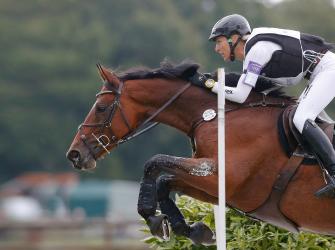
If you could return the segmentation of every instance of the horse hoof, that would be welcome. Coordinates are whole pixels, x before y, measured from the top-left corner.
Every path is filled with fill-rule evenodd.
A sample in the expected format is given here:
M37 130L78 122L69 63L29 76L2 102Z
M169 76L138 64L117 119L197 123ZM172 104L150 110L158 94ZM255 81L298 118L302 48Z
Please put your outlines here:
M215 240L214 234L210 228L208 226L201 222L196 222L190 226L190 234L189 238L193 241L194 244L199 245L199 244L206 245L211 245L215 244L216 241Z
M149 227L151 234L160 238L167 241L168 240L170 239L170 234L167 215L163 214L161 214L157 216L151 216L147 219L147 223Z

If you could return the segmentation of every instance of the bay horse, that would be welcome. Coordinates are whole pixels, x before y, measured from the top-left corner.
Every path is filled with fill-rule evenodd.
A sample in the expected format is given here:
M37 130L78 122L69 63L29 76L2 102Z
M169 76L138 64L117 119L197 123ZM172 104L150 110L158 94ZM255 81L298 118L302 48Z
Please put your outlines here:
M218 126L215 114L217 107L217 96L209 91L191 85L188 81L188 77L196 73L199 66L190 62L177 65L166 63L155 69L136 69L116 74L99 65L99 71L104 84L97 96L96 102L79 128L67 153L67 157L76 169L87 170L94 169L97 161L103 157L120 144L125 142L152 126L152 122L164 123L179 130L189 137L193 143L193 154L191 158L158 154L154 156L146 162L140 188L138 204L138 212L146 221L152 234L167 238L168 234L166 225L168 220L175 234L187 236L196 244L212 244L215 238L211 230L201 222L197 222L192 225L186 223L183 216L169 195L171 191L177 191L202 201L218 204L218 157L217 134ZM279 142L277 127L277 121L285 106L293 104L294 100L278 93L267 96L266 102L277 102L285 105L266 105L262 94L253 90L244 105L226 101L226 204L245 213L253 212L267 200L279 172L289 160ZM330 235L335 235L335 200L326 198L318 198L312 195L324 185L322 173L317 165L306 165L302 164L288 185L281 198L279 206L281 213L301 230ZM203 118L204 111L210 109L213 114L208 120ZM159 204L162 214L156 215L157 204ZM279 219L267 220L276 226Z

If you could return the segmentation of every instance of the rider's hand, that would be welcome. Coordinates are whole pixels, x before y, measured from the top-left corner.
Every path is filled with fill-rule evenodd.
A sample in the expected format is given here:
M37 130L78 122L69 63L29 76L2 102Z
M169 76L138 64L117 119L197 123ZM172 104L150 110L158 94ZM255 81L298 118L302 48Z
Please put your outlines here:
M191 84L195 85L200 87L207 88L205 84L205 83L207 80L208 79L204 74L196 72L193 76L188 79Z
M213 73L203 73L203 74L207 79L212 78L210 79L214 79Z
M212 89L213 88L215 84L215 80L213 79L215 76L213 78L213 74L209 73L205 73L203 74L198 72L193 75L193 76L189 78L190 83L197 86L208 89Z
M190 83L199 87L210 89L214 86L214 82L216 77L215 74L211 73L200 73L198 72L193 75L193 76L189 78ZM238 82L241 75L242 74L232 73L226 73L225 76L225 81L226 85L231 86L236 86Z

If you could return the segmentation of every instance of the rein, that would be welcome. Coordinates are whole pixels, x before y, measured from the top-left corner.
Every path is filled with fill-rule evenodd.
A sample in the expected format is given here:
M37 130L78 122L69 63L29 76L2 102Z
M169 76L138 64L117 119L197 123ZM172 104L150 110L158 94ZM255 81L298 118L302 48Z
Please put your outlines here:
M288 103L283 100L282 100L278 102L269 102L266 100L267 94L263 93L262 94L262 100L257 102L250 102L244 103L240 105L232 105L230 108L227 104L228 108L229 109L225 109L225 113L231 112L234 111L245 108L262 107L275 107L282 108L286 107L292 103Z
M162 106L153 114L148 118L139 126L132 132L127 135L125 139L120 142L122 143L126 142L143 133L155 126L159 124L158 122L155 122L147 126L148 123L152 121L155 117L165 109L171 104L187 89L191 86L191 83L188 83L182 88L173 96ZM143 129L141 128L144 127Z
M102 148L109 155L110 151L107 147L117 146L126 142L144 133L159 124L159 122L153 122L154 118L156 117L171 104L187 89L191 86L190 82L178 90L172 97L136 128L132 129L130 124L122 108L120 100L122 92L124 86L124 82L120 82L119 87L108 86L110 90L101 91L95 95L98 97L107 94L115 95L114 102L107 108L111 110L106 120L101 123L82 123L78 128L79 134L83 127L99 128L101 129L98 135L92 132L91 134L94 140L99 144L92 146L89 142L89 138L85 135L81 133L80 138L95 160L98 159L97 155ZM264 92L262 100L257 102L250 102L239 105L227 105L225 112L226 113L238 110L243 108L264 107L278 107L282 108L288 105L285 101L277 102L267 102L266 97L268 93ZM112 121L117 110L120 110L121 116L129 131L127 134L120 138L118 138L112 130ZM194 130L205 120L201 119L193 125L190 132L188 134L192 139ZM103 131L107 128L112 131L112 135L110 139Z
M149 117L133 130L132 129L124 112L121 106L120 99L123 90L124 82L121 82L118 89L112 88L114 90L107 90L99 92L96 97L106 94L114 94L115 98L113 102L109 107L111 110L107 118L104 122L100 123L81 123L78 129L79 131L84 127L93 127L102 128L99 136L92 133L94 139L103 150L110 154L110 150L106 147L117 146L128 141L149 130L159 124L159 122L153 122L153 119L170 105L184 92L192 85L189 83L184 86L165 103ZM120 110L123 120L127 126L130 132L121 138L118 138L114 135L110 138L102 132L106 128L112 129L112 121L115 114L118 109ZM97 154L99 151L99 147L92 147L89 143L86 135L81 134L80 138L88 149L91 154L96 161L98 159Z

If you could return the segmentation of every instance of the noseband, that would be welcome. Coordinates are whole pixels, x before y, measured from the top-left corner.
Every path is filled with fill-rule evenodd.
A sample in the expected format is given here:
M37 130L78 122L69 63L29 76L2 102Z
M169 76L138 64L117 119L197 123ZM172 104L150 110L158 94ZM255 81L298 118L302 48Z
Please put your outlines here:
M107 108L111 110L110 111L107 118L104 122L100 123L83 123L77 128L80 134L82 127L101 128L99 135L97 135L92 132L91 134L94 139L99 147L90 145L89 141L86 135L82 134L80 135L80 139L88 149L90 153L96 161L98 158L97 156L100 151L100 148L108 154L110 154L110 151L107 147L112 148L112 146L117 146L130 140L154 127L160 123L156 122L152 122L154 118L180 96L185 90L191 86L190 82L184 86L162 106L154 113L136 128L132 130L130 123L125 115L120 102L120 99L124 85L124 81L121 81L118 89L114 88L107 81L108 87L113 89L111 90L106 90L98 92L96 95L97 98L102 95L109 94L115 95L114 102ZM119 139L112 130L112 121L116 112L119 109L123 120L127 127L129 131L126 135ZM105 134L103 133L104 129L108 129L112 131L112 137L110 138Z

